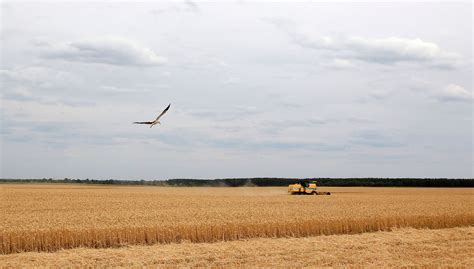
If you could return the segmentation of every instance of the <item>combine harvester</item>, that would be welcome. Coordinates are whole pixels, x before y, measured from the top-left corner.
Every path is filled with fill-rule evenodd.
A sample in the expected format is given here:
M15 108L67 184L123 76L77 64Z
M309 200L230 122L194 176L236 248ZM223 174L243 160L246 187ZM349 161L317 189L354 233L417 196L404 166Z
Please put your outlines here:
M331 195L331 193L329 192L321 192L317 190L317 183L316 181L302 180L298 180L298 183L294 184L290 184L288 187L288 192L292 195L299 195L303 194L312 195Z

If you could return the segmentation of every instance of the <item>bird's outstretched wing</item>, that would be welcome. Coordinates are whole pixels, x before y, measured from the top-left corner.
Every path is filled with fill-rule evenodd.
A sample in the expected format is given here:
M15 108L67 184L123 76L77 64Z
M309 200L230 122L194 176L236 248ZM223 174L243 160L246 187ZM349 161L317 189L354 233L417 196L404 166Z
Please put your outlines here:
M146 122L133 122L133 124L152 124L153 122L148 121Z
M171 104L169 104L161 113L155 120L156 121L158 121L169 109Z

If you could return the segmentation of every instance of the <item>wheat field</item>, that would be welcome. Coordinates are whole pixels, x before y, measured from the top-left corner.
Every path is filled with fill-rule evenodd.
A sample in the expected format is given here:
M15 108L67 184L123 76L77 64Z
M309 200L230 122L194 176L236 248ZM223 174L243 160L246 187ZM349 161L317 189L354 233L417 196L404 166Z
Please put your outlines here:
M348 235L337 235L296 238L261 238L211 243L197 243L185 242L177 244L162 244L147 246L130 246L119 248L98 249L90 248L80 248L51 252L30 252L0 255L0 268L145 268L237 268L319 268L323 267L342 268L474 268L474 226L442 229L423 229L403 228L388 232L378 232Z
M232 188L138 187L51 184L1 184L0 189L0 253L5 254L33 251L54 251L79 247L96 248L187 242L195 243L225 241L254 238L308 237L317 235L350 234L378 231L388 231L394 228L406 227L435 229L474 225L474 214L473 191L469 189L415 188L321 188L321 191L332 191L332 196L294 196L286 194L286 188L277 187L259 188L254 187Z

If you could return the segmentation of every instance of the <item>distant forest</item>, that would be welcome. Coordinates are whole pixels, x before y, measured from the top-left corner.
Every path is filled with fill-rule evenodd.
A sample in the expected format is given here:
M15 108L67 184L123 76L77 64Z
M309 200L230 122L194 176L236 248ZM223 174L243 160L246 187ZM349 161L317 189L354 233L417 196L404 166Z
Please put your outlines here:
M194 187L203 186L219 187L266 186L287 186L298 181L294 178L238 178L216 179L179 179L157 180L120 180L110 179L106 180L84 179L48 179L44 178L42 179L0 179L0 183L64 183L87 184L102 184L125 185L163 186L190 186ZM316 181L319 186L355 186L378 187L474 187L474 179L423 178L307 178L303 180Z

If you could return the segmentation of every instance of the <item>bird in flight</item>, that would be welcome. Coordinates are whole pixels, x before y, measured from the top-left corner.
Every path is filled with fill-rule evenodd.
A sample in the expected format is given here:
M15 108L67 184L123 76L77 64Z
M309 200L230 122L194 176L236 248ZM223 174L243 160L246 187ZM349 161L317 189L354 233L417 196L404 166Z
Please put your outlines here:
M135 124L149 124L150 126L150 128L157 124L161 124L159 120L169 109L171 104L169 104L154 121L137 122L132 122Z

